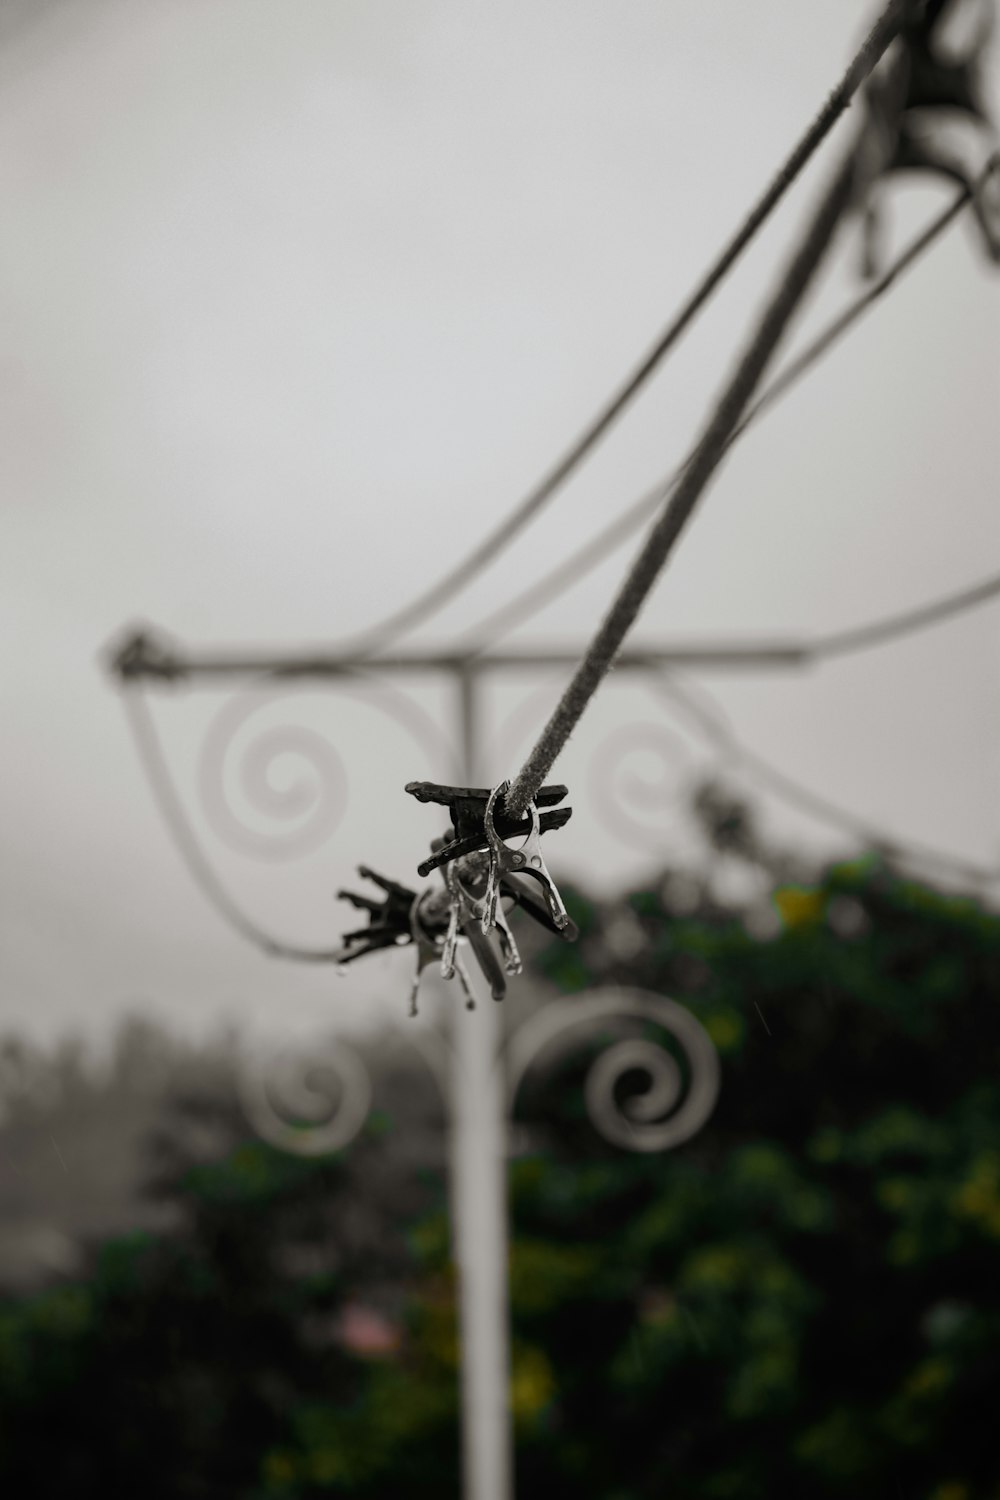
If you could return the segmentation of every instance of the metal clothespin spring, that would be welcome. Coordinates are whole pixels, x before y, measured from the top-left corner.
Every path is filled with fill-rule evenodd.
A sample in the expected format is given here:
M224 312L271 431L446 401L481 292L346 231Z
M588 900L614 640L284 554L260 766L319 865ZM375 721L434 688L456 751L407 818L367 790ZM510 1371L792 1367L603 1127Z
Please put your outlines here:
M484 816L484 828L489 848L490 864L481 920L482 931L486 933L496 922L501 878L505 875L531 876L540 884L552 920L561 932L569 923L569 917L556 886L547 869L541 852L539 812L534 801L529 804L528 811L532 824L519 849L511 849L501 838L494 827L493 810L498 798L505 796L510 787L510 780L504 780L493 789L487 801Z
M456 976L465 996L467 1010L475 1009L475 995L467 972L456 952L457 942L457 930L452 936L452 922L450 916L448 931L443 940L440 936L430 934L424 926L419 910L422 895L415 898L410 910L410 926L417 952L417 963L410 994L410 1016L415 1017L417 1013L416 1002L423 969L440 959L442 977L449 980Z
M444 867L444 877L451 901L449 920L442 957L442 974L449 979L457 961L455 957L459 936L465 937L471 946L494 1000L502 1001L506 993L504 973L491 944L481 927L477 908L473 907L472 899L460 884L457 873L451 864ZM520 961L515 949L504 948L508 963L514 956L519 967Z
M454 865L448 865L445 872L446 883L453 901L460 906L460 923L475 948L476 935L487 936L491 927L484 921L485 909L485 896L476 896L466 887ZM512 977L522 972L522 962L515 938L500 899L496 906L494 926L498 936L505 972Z

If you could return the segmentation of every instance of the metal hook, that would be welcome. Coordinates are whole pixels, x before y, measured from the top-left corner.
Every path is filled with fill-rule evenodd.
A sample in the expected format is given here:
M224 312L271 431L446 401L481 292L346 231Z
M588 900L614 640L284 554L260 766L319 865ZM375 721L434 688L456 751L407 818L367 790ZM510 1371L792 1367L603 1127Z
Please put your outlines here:
M557 888L548 871L541 852L539 812L534 801L529 804L531 826L519 849L511 850L496 831L493 815L494 804L509 790L510 782L505 779L493 789L487 801L484 816L484 825L490 856L490 865L481 924L483 933L496 923L501 877L512 874L531 876L540 883L552 920L560 931L568 926L569 918Z
M453 867L447 864L444 868L444 876L451 900L448 926L442 954L442 975L449 979L455 971L457 943L460 935L468 940L489 986L493 999L499 1001L506 995L505 977L493 947L470 909L468 895L462 890Z
M422 894L414 899L409 914L410 928L417 951L417 964L410 992L410 1017L417 1015L416 1001L423 970L440 958L442 977L449 980L456 976L466 998L466 1009L475 1009L475 996L466 968L456 953L457 933L451 947L446 967L445 954L451 934L451 919L449 923L448 933L443 939L440 935L429 933L423 923L419 910Z
M417 894L411 904L409 912L409 926L416 952L416 965L411 985L409 1014L411 1018L417 1016L417 998L423 970L439 958L441 944L440 939L428 933L420 917L419 907L422 896Z
M466 887L454 865L448 865L446 878L450 890L456 890L463 905L466 921L477 926L482 935L488 935L490 927L485 919L486 903L485 896L477 896ZM514 976L522 973L522 962L515 938L507 919L507 915L500 899L497 904L493 925L498 935L505 971L509 975Z

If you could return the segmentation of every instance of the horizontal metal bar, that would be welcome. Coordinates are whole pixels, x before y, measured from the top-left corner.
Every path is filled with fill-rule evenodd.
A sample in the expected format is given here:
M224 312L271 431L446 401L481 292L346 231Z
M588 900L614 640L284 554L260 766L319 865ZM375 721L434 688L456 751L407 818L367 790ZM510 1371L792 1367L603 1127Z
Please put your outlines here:
M432 654L380 655L376 657L299 657L274 654L249 655L237 654L202 655L197 652L168 652L148 662L138 658L117 671L128 678L190 679L205 676L279 676L285 678L344 676L367 672L508 672L559 667L575 668L580 660L579 652L542 649L469 656ZM714 669L804 666L811 654L807 647L769 644L740 646L723 644L717 645L662 646L644 651L624 651L615 662L615 673L669 666L710 667Z
M457 653L406 653L369 657L271 652L251 653L202 653L185 651L146 634L132 637L112 656L111 667L120 677L173 681L204 677L273 676L283 678L326 678L378 671L409 673L441 672L477 675L505 671L574 669L581 659L578 651L541 646L514 651L467 656ZM613 665L616 672L680 666L718 670L804 667L810 659L810 648L800 643L772 641L751 642L681 643L623 651Z

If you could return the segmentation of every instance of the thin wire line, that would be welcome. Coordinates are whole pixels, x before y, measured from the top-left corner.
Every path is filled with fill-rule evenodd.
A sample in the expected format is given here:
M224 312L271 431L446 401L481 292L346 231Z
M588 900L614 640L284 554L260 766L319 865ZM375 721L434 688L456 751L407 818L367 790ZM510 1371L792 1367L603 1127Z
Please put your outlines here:
M472 645L468 654L477 656L534 615L608 557L609 552L626 540L666 500L683 475L689 458L642 495L584 545L540 579L471 627ZM781 399L895 282L950 225L973 198L973 190L966 186L898 256L890 268L839 314L779 373L750 407L728 441L727 448L737 441L766 409ZM996 170L996 159L988 170Z
M933 866L976 884L987 885L1000 882L1000 868L984 866L918 841L900 839L791 777L746 745L729 724L716 700L699 684L712 706L712 713L671 675L651 666L647 682L656 695L680 701L689 712L707 742L736 756L745 769L787 802L831 825L847 830L875 848L918 865Z
M199 841L186 815L172 780L154 720L140 688L131 685L124 688L121 695L128 725L151 792L181 857L201 892L221 917L242 936L270 956L305 962L336 962L340 950L312 948L291 943L276 937L254 921L235 903L203 854Z
M424 620L470 583L473 577L497 556L563 485L656 370L786 193L898 32L912 0L889 0L841 79L746 219L663 333L574 442L500 524L430 588L342 646L356 656L369 656Z
M996 575L959 592L887 618L820 637L805 648L805 661L819 660L869 649L928 627L1000 596L1000 575Z
M841 827L898 861L943 871L978 886L1000 884L1000 867L987 867L918 841L902 840L781 771L738 737L717 699L699 682L697 695L687 683L682 686L674 673L650 662L646 676L654 692L682 703L708 743L737 757L747 771L785 801L832 826ZM925 627L1000 596L1000 575L959 593L891 618L832 634L802 648L803 663L878 646L909 631ZM447 908L447 900L435 892L425 901L425 918L442 920ZM483 856L473 855L466 860L469 875L477 875ZM707 698L709 707L698 698Z
M506 794L505 805L511 816L522 816L606 674L670 554L723 457L731 435L742 418L769 361L830 246L836 229L850 202L856 173L857 149L855 145L838 168L733 371L676 488L628 572L608 612L532 751Z

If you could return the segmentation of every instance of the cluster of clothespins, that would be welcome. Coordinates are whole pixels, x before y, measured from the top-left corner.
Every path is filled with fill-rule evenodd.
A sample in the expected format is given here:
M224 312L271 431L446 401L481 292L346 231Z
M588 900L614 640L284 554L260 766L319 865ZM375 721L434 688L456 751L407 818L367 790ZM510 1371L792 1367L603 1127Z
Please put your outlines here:
M458 978L470 1010L475 1002L473 987L459 951L460 943L467 942L495 1000L504 999L507 977L521 972L521 960L503 901L521 908L549 931L572 941L577 934L541 853L540 834L564 826L573 810L558 806L569 790L563 785L542 786L523 819L509 817L502 802L510 784L505 781L492 789L457 787L423 781L408 783L405 790L419 801L448 807L452 824L444 837L432 841L430 856L417 867L423 878L439 869L445 882L443 894L429 886L419 893L360 865L358 874L380 887L385 897L380 901L346 890L337 894L368 914L368 925L345 934L338 959L341 965L383 948L410 945L416 948L416 967L411 987L410 1014L414 1016L421 976L430 963L439 963L443 978ZM526 877L541 888L541 901L525 881Z

